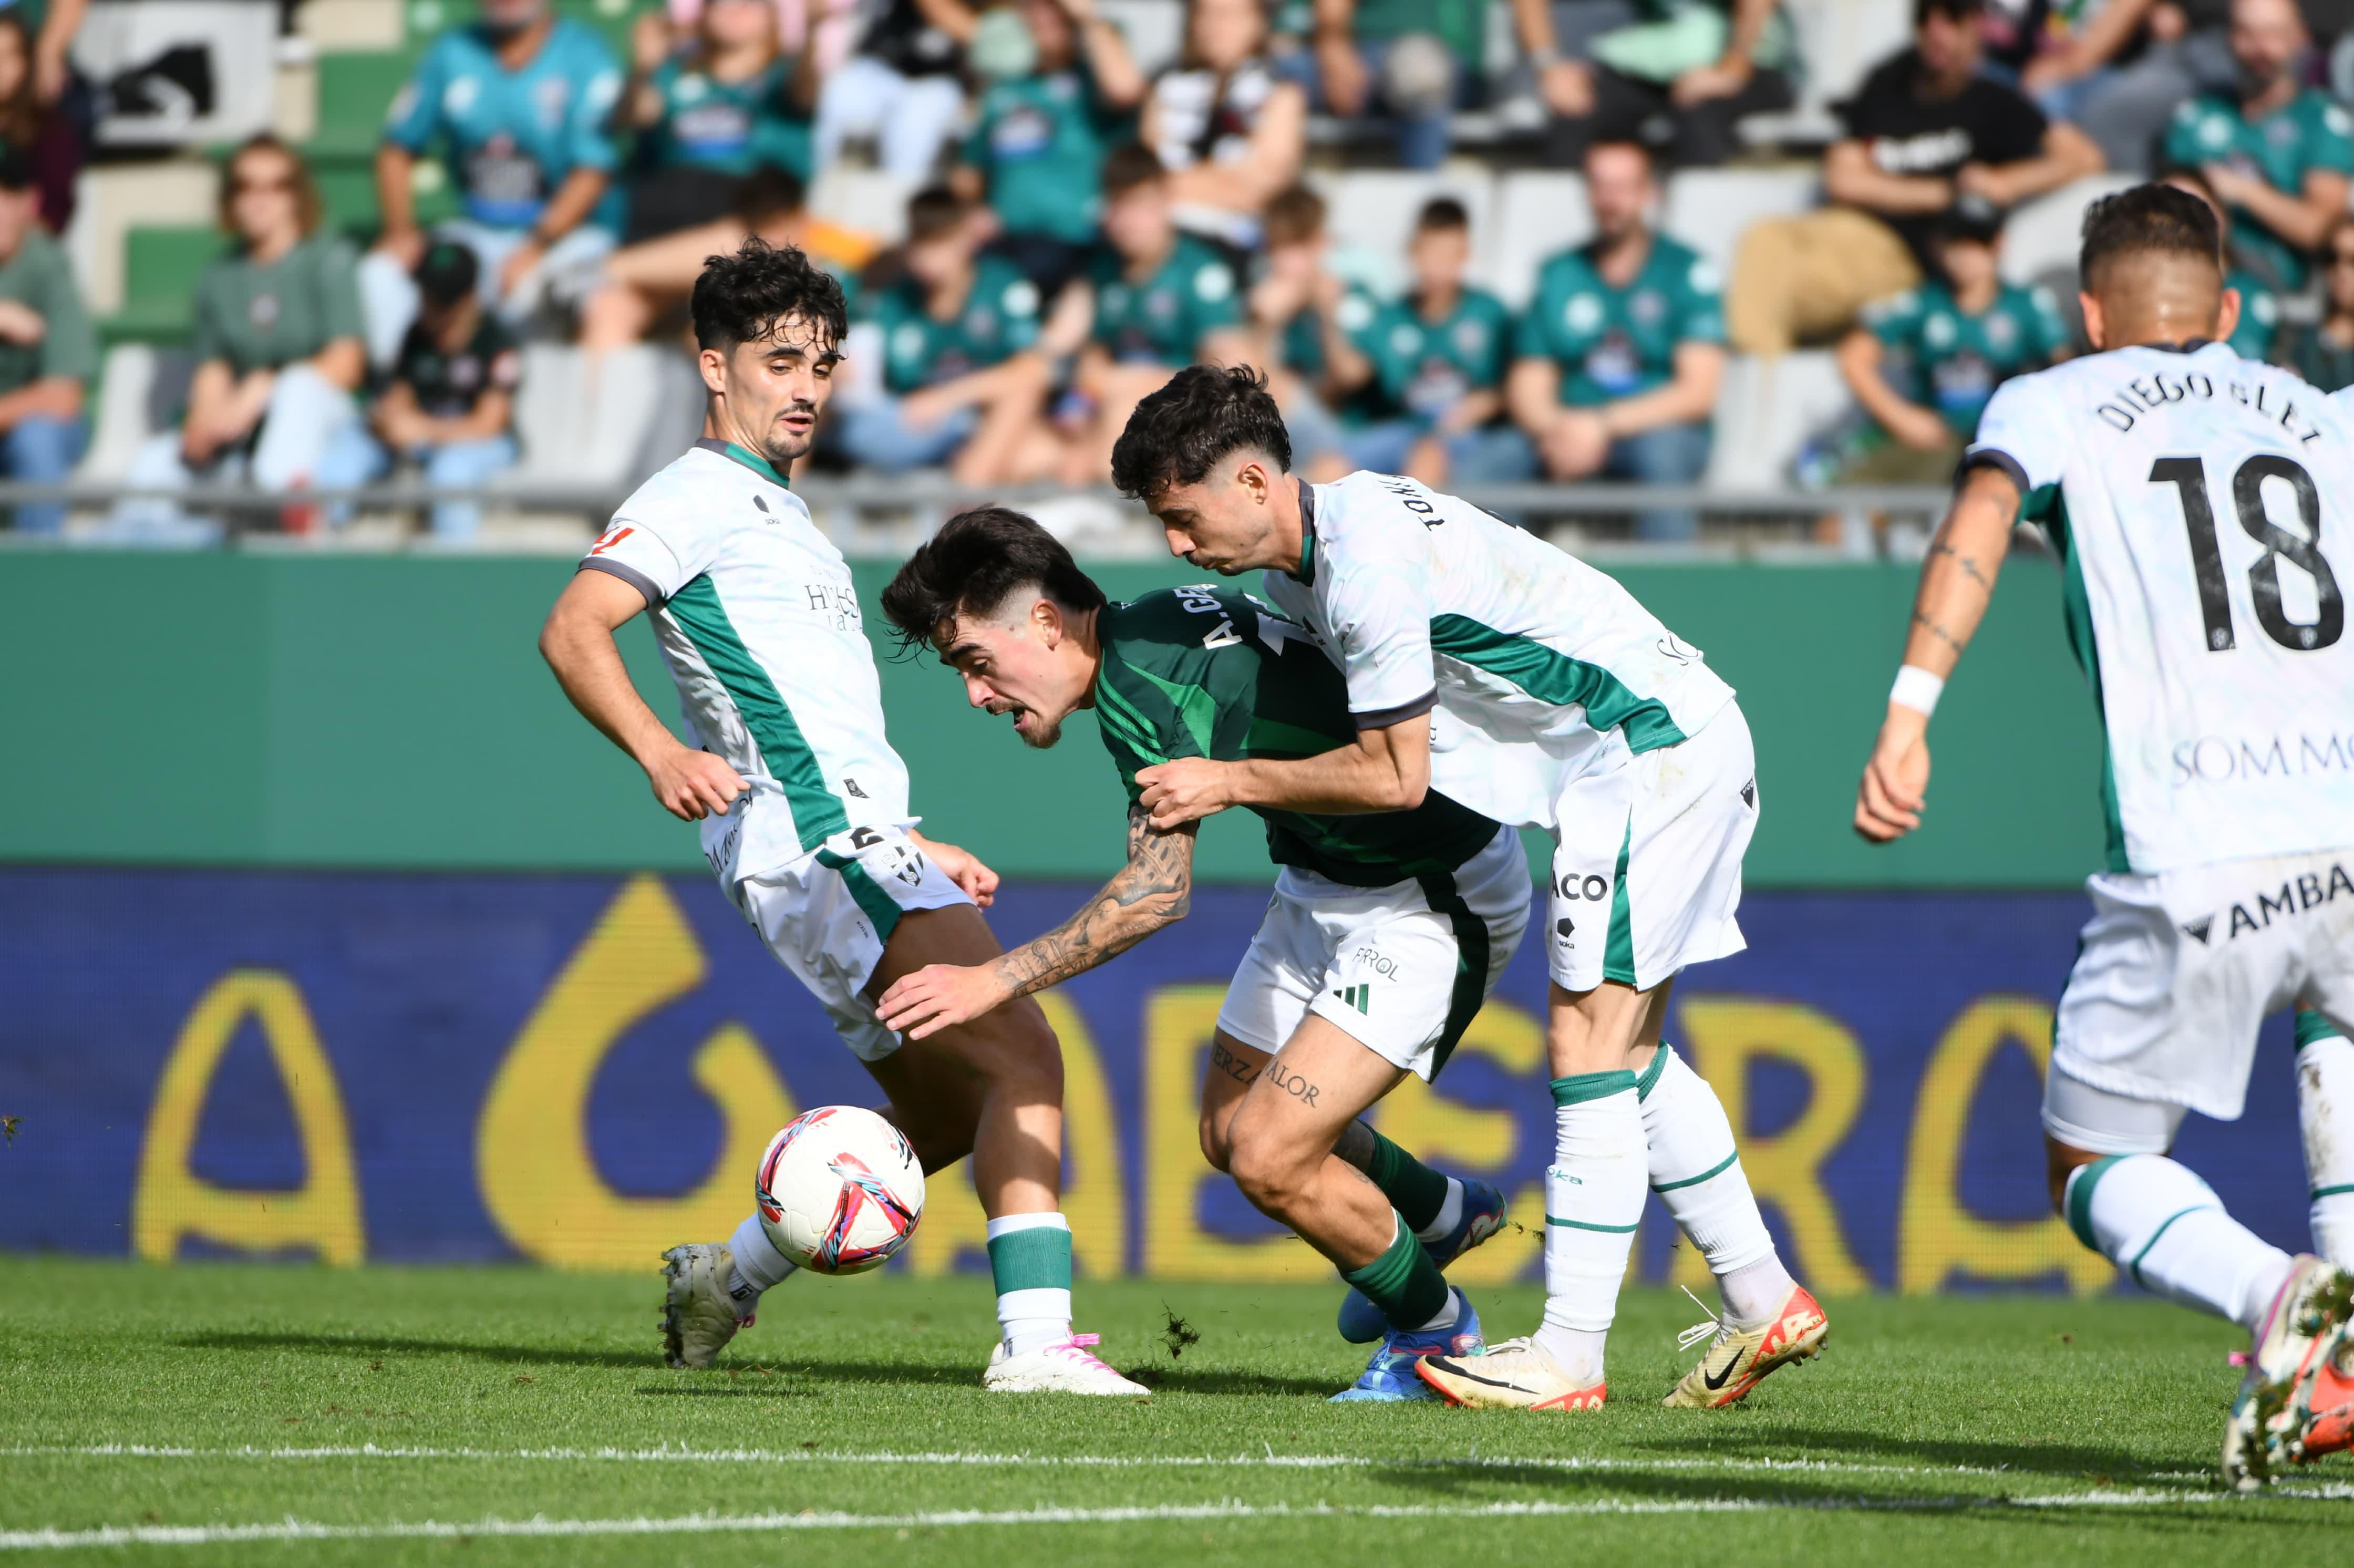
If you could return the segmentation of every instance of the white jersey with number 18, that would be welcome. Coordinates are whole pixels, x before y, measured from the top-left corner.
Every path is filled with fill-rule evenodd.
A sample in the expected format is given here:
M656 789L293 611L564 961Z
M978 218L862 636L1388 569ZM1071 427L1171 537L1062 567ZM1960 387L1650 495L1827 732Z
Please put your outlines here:
M2236 859L2294 853L2354 843L2354 643L2348 643L2340 572L2354 569L2354 411L2285 370L2242 359L2226 345L2209 344L2189 352L2143 345L2088 356L2005 383L1988 406L1965 462L2005 470L2023 495L2022 518L2044 524L2063 559L2065 615L2072 643L2093 684L2107 740L2103 788L2110 871L2149 874Z

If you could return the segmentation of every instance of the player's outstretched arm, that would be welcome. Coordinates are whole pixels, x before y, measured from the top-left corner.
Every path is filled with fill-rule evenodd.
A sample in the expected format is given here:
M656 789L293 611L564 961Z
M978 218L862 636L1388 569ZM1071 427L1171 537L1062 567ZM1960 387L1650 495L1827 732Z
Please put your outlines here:
M1430 721L1425 714L1386 726L1360 730L1353 744L1305 758L1218 761L1183 758L1140 770L1136 777L1144 789L1139 802L1150 811L1150 827L1162 832L1235 806L1257 806L1320 814L1359 814L1411 810L1422 804L1430 782Z
M1056 928L983 966L931 965L899 979L876 1001L877 1013L885 1026L917 1040L978 1017L1010 1001L1096 968L1189 913L1195 830L1190 824L1168 833L1151 830L1140 803L1129 810L1129 863L1088 903Z
M1919 826L1931 766L1925 734L1934 700L1983 619L2018 516L2021 498L2012 477L1999 469L1983 465L1969 471L1925 558L1901 672L1860 786L1854 824L1861 836L1876 842L1891 842Z
M643 609L646 602L637 588L615 576L598 571L578 571L550 612L538 643L572 705L645 769L655 798L673 814L692 821L726 810L749 785L720 758L684 746L638 694L613 639L613 630Z

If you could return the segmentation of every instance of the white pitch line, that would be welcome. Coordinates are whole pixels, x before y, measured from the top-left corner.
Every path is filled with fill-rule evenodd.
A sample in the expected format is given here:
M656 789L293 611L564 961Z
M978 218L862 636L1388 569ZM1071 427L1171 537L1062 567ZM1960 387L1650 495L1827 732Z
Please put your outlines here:
M241 1525L143 1526L0 1531L0 1551L134 1545L201 1545L236 1542L487 1537L572 1537L721 1533L791 1530L944 1529L987 1525L1061 1525L1306 1518L1484 1520L1610 1515L1624 1516L1787 1511L1885 1511L1940 1507L1958 1510L2014 1505L2131 1508L2232 1500L2221 1495L2105 1490L2036 1498L1749 1499L1601 1500L1576 1503L1500 1502L1479 1505L1253 1505L1237 1501L1092 1509L1050 1508L1008 1510L949 1510L882 1515L807 1511L737 1515L697 1514L665 1518L485 1520L471 1522L429 1520L341 1526L296 1520Z

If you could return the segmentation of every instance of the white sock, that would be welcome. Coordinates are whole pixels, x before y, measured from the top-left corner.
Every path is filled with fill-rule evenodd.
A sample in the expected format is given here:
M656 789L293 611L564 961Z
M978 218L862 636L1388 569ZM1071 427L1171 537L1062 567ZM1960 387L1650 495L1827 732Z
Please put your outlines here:
M1778 1308L1795 1282L1781 1263L1741 1164L1729 1120L1713 1088L1664 1044L1638 1084L1651 1188L1718 1278L1727 1315L1743 1328L1755 1327Z
M2253 1332L2295 1261L2232 1220L2211 1188L2191 1171L2163 1155L2107 1157L2071 1172L2065 1192L2065 1216L2080 1240L2126 1270L2143 1287L2183 1305L2232 1320Z
M755 1213L738 1224L729 1242L735 1278L727 1282L731 1297L738 1300L748 1316L758 1296L796 1272L798 1266L774 1246Z
M997 1314L1008 1355L1020 1355L1072 1339L1072 1292L1067 1282L1069 1278L1068 1223L1059 1212L1010 1215L987 1221L986 1238L991 1244L1014 1234L1036 1230L1062 1231L1060 1285L1024 1286L1001 1290L997 1297Z
M1633 1074L1621 1070L1553 1080L1556 1109L1556 1150L1553 1166L1548 1171L1544 1266L1547 1302L1537 1342L1565 1373L1587 1385L1601 1379L1603 1339L1613 1321L1648 1184L1641 1113Z
M1416 1231L1416 1238L1426 1243L1434 1243L1444 1237L1460 1222L1466 1190L1460 1179L1447 1176L1447 1196L1431 1224Z
M2312 1238L2316 1253L2340 1268L2354 1267L2354 1044L2316 1012L2299 1012L2296 1021L2299 1043L2296 1058L2298 1107L2310 1193Z

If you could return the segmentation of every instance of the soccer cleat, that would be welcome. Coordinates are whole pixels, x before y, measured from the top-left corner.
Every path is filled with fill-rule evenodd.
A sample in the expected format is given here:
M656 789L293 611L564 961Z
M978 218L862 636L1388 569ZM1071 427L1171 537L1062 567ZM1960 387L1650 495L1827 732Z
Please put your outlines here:
M732 1253L726 1244L688 1244L663 1252L666 1295L663 1321L666 1361L672 1368L707 1368L739 1330L755 1321L749 1314L740 1315L738 1303L731 1297L725 1281L733 1270Z
M2308 1436L2326 1445L2347 1423L2331 1419L2345 1385L2334 1361L2344 1351L2349 1316L2354 1314L2354 1279L2312 1255L2300 1255L2253 1337L2241 1386L2227 1421L2221 1460L2225 1481L2243 1493L2255 1492L2270 1483L2278 1466L2301 1462L2328 1449L2308 1446Z
M1561 1373L1527 1337L1517 1337L1487 1348L1486 1352L1469 1356L1441 1355L1426 1357L1415 1366L1419 1377L1451 1404L1463 1407L1559 1411L1579 1411L1601 1409L1606 1399L1606 1383L1581 1387Z
M1718 1409L1738 1403L1767 1374L1786 1364L1817 1356L1828 1338L1828 1319L1817 1301L1803 1287L1794 1286L1773 1317L1755 1329L1744 1330L1718 1316L1679 1335L1678 1349L1682 1351L1705 1340L1712 1341L1698 1365L1690 1370L1662 1402L1668 1407Z
M1458 1309L1455 1318L1438 1329L1426 1330L1387 1330L1356 1383L1331 1398L1333 1403L1426 1401L1437 1397L1416 1375L1416 1369L1428 1358L1438 1355L1478 1356L1484 1342L1476 1311L1463 1291L1453 1291Z
M1091 1352L1099 1336L1084 1334L1017 1355L1009 1354L1005 1341L999 1341L984 1372L983 1387L992 1392L1013 1393L1049 1392L1097 1395L1150 1396L1151 1390L1125 1377Z
M1500 1191L1490 1184L1463 1177L1462 1213L1456 1226L1437 1242L1423 1244L1436 1264L1443 1270L1462 1255L1500 1231L1506 1215L1506 1202ZM1390 1327L1379 1309L1361 1292L1352 1287L1344 1298L1337 1319L1340 1334L1349 1343L1370 1343L1385 1336Z

